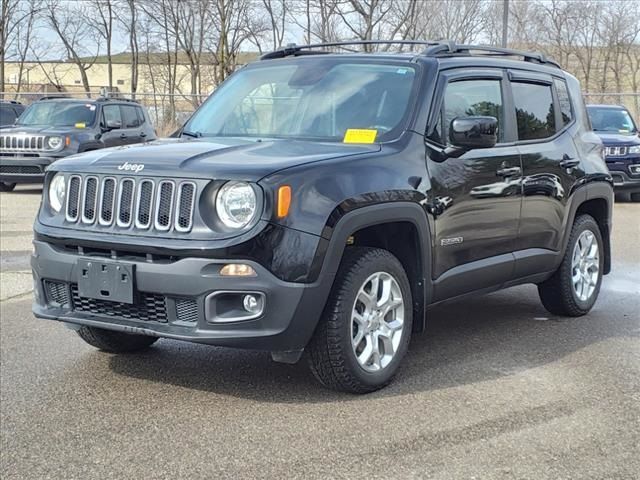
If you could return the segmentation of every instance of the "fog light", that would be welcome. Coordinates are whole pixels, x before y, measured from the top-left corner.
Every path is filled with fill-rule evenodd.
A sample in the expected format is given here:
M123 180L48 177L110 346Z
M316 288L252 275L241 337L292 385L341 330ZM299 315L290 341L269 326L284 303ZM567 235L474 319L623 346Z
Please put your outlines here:
M228 264L221 267L220 274L223 276L256 276L256 272L251 266L244 264Z
M255 314L260 313L262 309L261 301L254 295L249 294L244 296L243 301L243 305L245 310L250 313Z

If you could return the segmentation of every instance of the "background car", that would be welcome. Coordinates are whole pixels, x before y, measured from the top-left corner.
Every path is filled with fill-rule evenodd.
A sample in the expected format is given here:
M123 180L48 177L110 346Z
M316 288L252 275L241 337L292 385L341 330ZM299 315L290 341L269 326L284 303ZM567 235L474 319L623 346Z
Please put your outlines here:
M624 106L600 105L588 105L587 108L593 129L601 138L604 146L606 163L613 177L616 197L621 200L640 201L640 137L637 125L629 112Z
M25 109L24 105L19 102L15 101L10 101L2 100L0 103L0 128L10 126L12 126Z
M56 97L42 99L30 105L13 126L0 130L0 191L11 191L17 183L42 183L45 168L53 162L70 155L108 147L112 147L145 142L157 139L148 113L142 106L133 100L108 98L88 99L73 99Z

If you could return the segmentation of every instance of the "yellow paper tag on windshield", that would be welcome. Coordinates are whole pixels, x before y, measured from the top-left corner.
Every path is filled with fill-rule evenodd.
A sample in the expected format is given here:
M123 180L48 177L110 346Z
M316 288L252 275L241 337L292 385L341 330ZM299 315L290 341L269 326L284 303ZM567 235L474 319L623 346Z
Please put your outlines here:
M85 128L86 126L86 124L84 123L76 123L75 126L75 128Z
M377 130L373 129L347 129L343 141L345 143L357 143L370 144L374 143L377 134Z

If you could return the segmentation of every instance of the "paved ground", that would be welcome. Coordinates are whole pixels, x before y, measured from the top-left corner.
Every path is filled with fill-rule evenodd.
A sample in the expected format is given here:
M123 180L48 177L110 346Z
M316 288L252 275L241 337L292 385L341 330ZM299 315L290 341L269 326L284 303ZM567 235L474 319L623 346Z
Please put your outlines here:
M31 220L39 201L38 191L22 191L18 194L1 195L2 274L0 311L1 395L0 477L4 479L71 478L336 478L541 479L548 478L631 479L640 477L640 204L619 204L615 208L614 273L605 279L599 302L588 317L577 319L549 317L538 301L535 287L520 287L432 311L430 332L415 338L401 374L390 388L361 398L325 391L312 380L304 365L288 366L272 363L266 354L234 351L162 340L147 354L132 356L107 355L91 349L60 324L34 319L30 312L28 259Z

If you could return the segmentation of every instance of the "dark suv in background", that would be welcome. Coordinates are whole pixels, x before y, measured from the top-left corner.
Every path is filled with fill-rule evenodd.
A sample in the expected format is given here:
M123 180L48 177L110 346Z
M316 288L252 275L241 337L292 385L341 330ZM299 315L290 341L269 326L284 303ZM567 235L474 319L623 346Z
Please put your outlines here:
M0 100L0 128L12 126L25 109L24 105L16 101L12 101Z
M156 139L156 134L148 115L144 108L136 102L124 99L100 98L94 100L84 99L72 99L55 97L42 99L33 103L20 116L12 127L0 129L0 191L11 191L17 183L39 183L43 181L45 168L56 160L74 154L109 147L145 142Z
M620 200L640 201L640 133L636 124L630 113L624 106L606 105L588 105L587 108L593 129L603 141L606 164L612 174L616 196Z
M369 392L390 383L408 349L411 335L429 328L429 308L446 301L526 283L536 283L543 306L554 315L578 316L587 314L596 302L603 277L611 270L610 241L613 190L599 138L591 131L577 79L541 55L502 49L441 42L422 42L422 53L329 53L327 49L354 48L352 44L295 46L270 53L230 76L184 125L176 138L104 152L92 152L55 163L47 172L42 205L35 222L33 266L36 317L66 322L88 343L104 351L125 353L145 349L161 337L201 343L270 351L275 361L295 363L304 353L315 376L328 387L351 392Z

